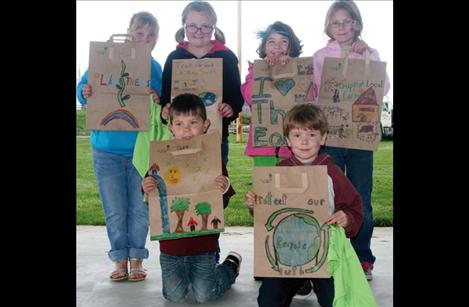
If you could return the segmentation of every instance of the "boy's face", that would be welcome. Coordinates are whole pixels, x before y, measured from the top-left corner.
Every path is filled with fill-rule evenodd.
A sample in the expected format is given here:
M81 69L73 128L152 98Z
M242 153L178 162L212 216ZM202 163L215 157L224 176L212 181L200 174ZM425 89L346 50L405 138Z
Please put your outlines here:
M318 155L321 145L324 145L326 138L326 134L322 136L319 130L312 129L296 128L291 129L287 138L287 143L290 147L295 157L299 160L304 163L310 163L315 160Z
M149 24L145 24L145 25L138 28L131 32L130 33L132 37L134 42L141 43L149 43L151 47L151 50L153 50L155 46L158 39L158 35L155 33L155 29L151 27L150 26Z
M194 115L181 114L177 115L174 115L171 123L169 127L173 134L176 139L190 139L195 136L204 134L207 130L209 126L210 122L208 119L204 121L199 115Z

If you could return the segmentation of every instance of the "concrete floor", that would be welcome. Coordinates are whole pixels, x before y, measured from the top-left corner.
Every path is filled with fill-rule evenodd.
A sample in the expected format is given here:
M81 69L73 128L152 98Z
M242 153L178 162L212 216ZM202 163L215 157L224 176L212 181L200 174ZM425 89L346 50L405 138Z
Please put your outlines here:
M159 263L159 243L155 241L148 241L147 247L150 252L150 257L144 262L144 266L147 270L147 279L143 282L113 282L109 281L109 275L113 268L113 264L108 258L106 252L109 248L109 244L104 226L77 226L77 307L162 306L187 306L195 303L182 304L172 303L165 300L162 295L161 273ZM239 252L243 258L240 274L235 283L220 300L204 305L211 306L257 306L258 289L261 283L253 280L253 227L227 227L220 237L221 257L222 260L231 249ZM369 282L379 307L393 307L393 227L384 228L375 228L372 243L372 250L377 258L373 272L374 280ZM314 293L307 297L294 297L291 307L306 306L319 306Z

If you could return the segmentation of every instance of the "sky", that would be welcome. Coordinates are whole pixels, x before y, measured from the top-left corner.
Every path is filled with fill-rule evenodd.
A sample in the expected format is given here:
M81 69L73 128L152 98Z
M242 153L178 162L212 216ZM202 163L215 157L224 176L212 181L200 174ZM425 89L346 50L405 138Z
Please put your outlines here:
M324 32L324 25L326 12L332 1L241 1L241 30L239 34L237 22L238 1L209 1L218 16L217 27L224 32L227 46L237 55L240 62L241 79L243 83L247 72L247 62L260 58L256 52L260 42L256 36L256 31L263 30L270 24L278 20L290 25L303 45L303 53L299 56L312 56L315 51L325 46L328 38ZM173 51L177 44L174 37L177 30L182 26L181 15L184 8L190 1L77 1L76 52L76 66L77 82L83 73L88 69L89 47L91 41L107 41L112 34L126 33L132 15L140 11L148 11L156 17L160 26L159 39L151 55L163 66L169 53ZM387 63L386 69L391 83L391 88L385 100L392 102L393 82L393 1L356 1L363 20L362 38L369 46L378 50L381 60ZM238 34L241 35L241 45L238 51Z

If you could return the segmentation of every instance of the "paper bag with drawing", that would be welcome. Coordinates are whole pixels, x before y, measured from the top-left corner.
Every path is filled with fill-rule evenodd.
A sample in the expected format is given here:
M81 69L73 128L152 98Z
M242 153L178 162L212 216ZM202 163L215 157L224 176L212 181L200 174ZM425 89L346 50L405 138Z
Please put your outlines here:
M150 240L165 240L224 232L224 214L222 194L215 183L215 178L222 174L221 163L221 135L217 132L196 136L189 140L183 140L157 141L151 142L150 163L151 174L157 181L157 190L149 194L150 230Z
M327 278L331 276L327 271L327 255L329 240L329 227L326 223L329 214L329 203L327 183L327 166L295 166L291 167L254 167L253 174L253 190L257 196L254 211L254 276L269 277L282 277L301 278L312 277Z
M86 124L87 130L110 130L145 131L149 129L149 114L150 110L148 90L150 86L151 46L148 44L125 41L123 42L90 42L89 73L88 81L92 89L92 95L88 100L87 120Z
M314 87L313 61L312 57L303 57L301 58L291 58L288 64L284 65L277 64L273 66L269 66L265 60L255 60L253 70L252 101L252 107L251 126L253 138L253 146L257 147L286 145L286 141L283 135L283 121L286 114L294 105L307 102L308 103L313 102L314 98Z
M202 59L189 59L173 60L172 71L171 100L180 94L187 93L195 94L200 97L206 106L207 115L211 123L208 132L217 132L222 133L222 118L218 111L218 105L222 103L223 93L223 58L204 58Z
M319 105L326 115L328 120L329 128L326 145L337 147L370 150L377 150L381 138L380 117L382 106L386 68L386 62L369 61L369 53L365 51L365 59L331 58L325 58L319 94Z

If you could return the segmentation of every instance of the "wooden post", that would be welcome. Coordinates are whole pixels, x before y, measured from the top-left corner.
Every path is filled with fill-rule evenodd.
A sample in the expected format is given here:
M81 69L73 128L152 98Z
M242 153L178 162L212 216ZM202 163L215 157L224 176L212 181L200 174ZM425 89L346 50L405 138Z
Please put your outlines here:
M242 130L243 127L242 122L242 118L243 114L244 113L240 112L237 119L236 124L236 130L237 134L236 137L237 143L242 143L242 135L243 131Z

